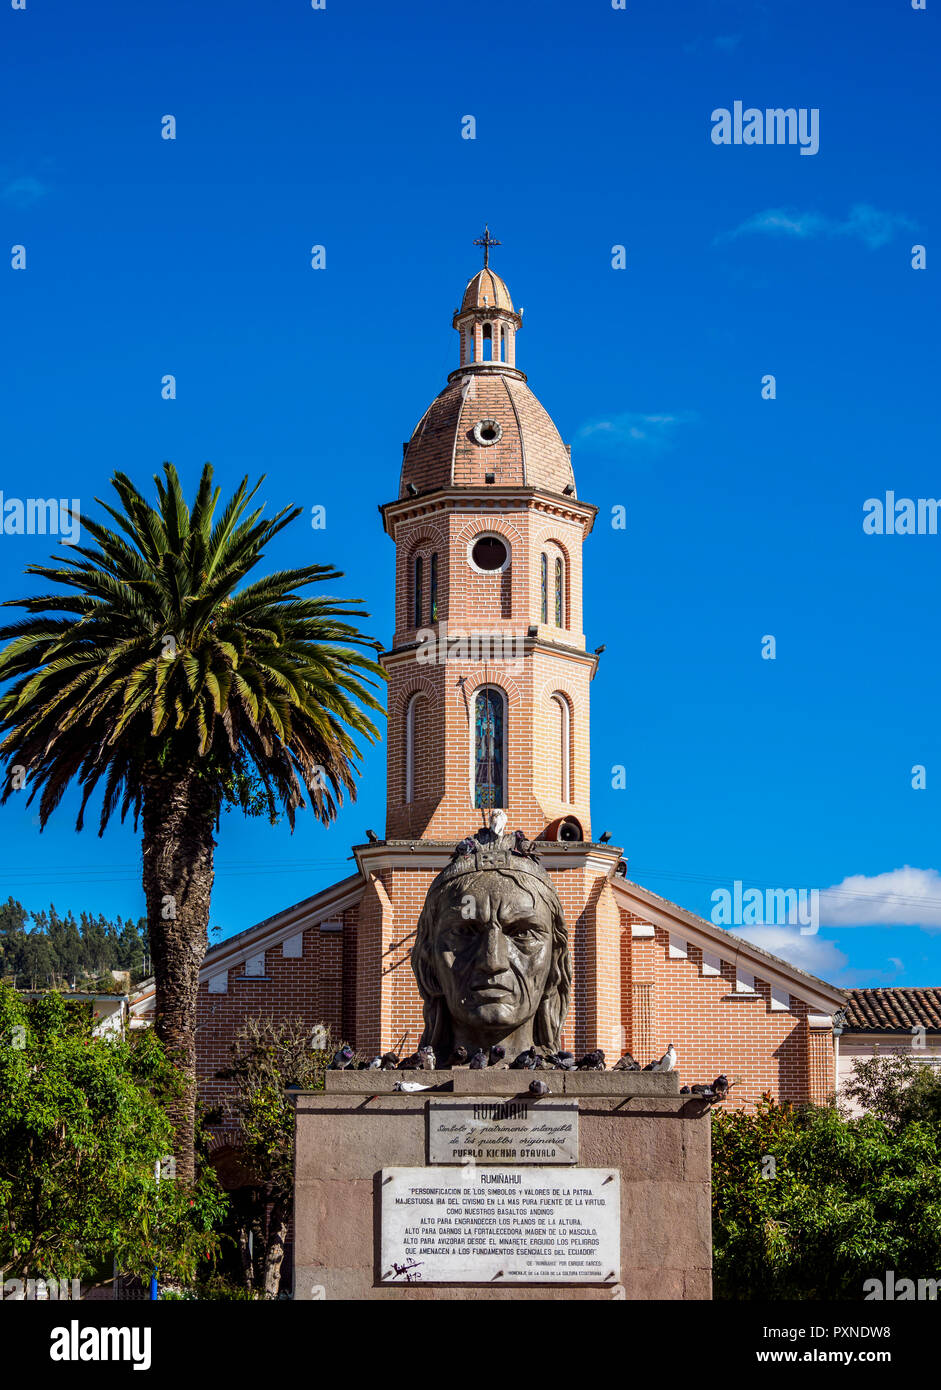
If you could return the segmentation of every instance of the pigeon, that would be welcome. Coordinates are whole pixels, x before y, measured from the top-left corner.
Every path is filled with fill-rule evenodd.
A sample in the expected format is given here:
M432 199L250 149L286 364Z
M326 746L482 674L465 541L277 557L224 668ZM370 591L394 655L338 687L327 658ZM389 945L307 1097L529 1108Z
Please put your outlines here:
M640 1071L639 1063L633 1057L630 1052L626 1052L614 1065L614 1070L631 1071Z
M576 1061L574 1055L567 1051L560 1051L560 1052L549 1054L546 1060L551 1065L558 1069L567 1070L571 1070L576 1069Z
M522 856L538 861L538 857L533 842L529 839L522 830L519 829L514 832L514 852Z
M712 1088L718 1100L725 1100L727 1097L730 1083L728 1078L725 1074L721 1074L712 1082Z
M672 1043L670 1043L666 1052L654 1065L652 1069L658 1072L668 1073L674 1070L676 1064L677 1056L675 1049Z
M548 1064L544 1056L536 1051L532 1065L534 1069L542 1069L547 1068Z
M431 1086L416 1082L404 1081L397 1081L394 1085L394 1090L402 1092L411 1092L422 1091L432 1089Z
M344 1044L335 1054L332 1060L328 1065L328 1069L333 1069L340 1070L349 1068L354 1059L354 1050L348 1045Z
M680 1094L691 1094L690 1085L685 1085L680 1088Z
M398 1057L396 1053L392 1052L388 1052L382 1055L381 1060L381 1066L383 1070L395 1070L398 1066Z
M474 853L477 848L477 842L471 837L466 837L455 846L452 856L452 860L466 856Z
M531 1047L517 1055L513 1062L509 1064L511 1069L533 1069L535 1065L536 1051L535 1047Z
M690 1089L691 1094L701 1097L705 1097L712 1093L711 1088L703 1084L698 1083L692 1085Z
M582 1070L605 1070L605 1055L602 1049L597 1049L586 1054L577 1064L577 1069Z
M399 1069L412 1070L423 1069L423 1058L416 1052L404 1058L399 1064Z
M420 1064L423 1069L428 1070L434 1070L436 1066L436 1059L435 1054L430 1044L419 1047L417 1054L420 1059Z
M609 831L605 831L600 835L599 840L600 843L605 844L609 843L612 837L612 833Z
M529 1092L534 1095L539 1096L548 1094L551 1091L549 1085L545 1082L535 1078L529 1085Z
M454 1048L451 1054L448 1065L452 1068L458 1066L464 1066L468 1061L468 1052L466 1047L461 1045Z
M366 1069L374 1070L375 1069L381 1069L383 1064L383 1060L381 1056L374 1056L366 1066Z
M469 1065L470 1069L484 1069L487 1065L487 1054L482 1048L478 1048L470 1058Z
M367 829L366 833L369 844L379 844L379 838L373 830Z
M657 1062L650 1062L644 1066L641 1070L645 1072L651 1072L657 1069Z
M501 1044L497 1044L490 1047L488 1062L488 1066L495 1066L502 1062L505 1057L505 1049Z

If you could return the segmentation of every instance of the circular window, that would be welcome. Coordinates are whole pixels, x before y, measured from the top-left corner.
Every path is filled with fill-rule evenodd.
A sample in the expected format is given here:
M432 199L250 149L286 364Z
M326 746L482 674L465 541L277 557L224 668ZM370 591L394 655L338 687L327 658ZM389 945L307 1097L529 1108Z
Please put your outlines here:
M477 421L473 428L473 436L477 443L484 446L494 445L502 436L502 428L498 422L491 419Z
M509 554L506 544L498 536L481 536L473 543L470 554L474 566L481 571L490 572L498 571L506 568L509 560Z

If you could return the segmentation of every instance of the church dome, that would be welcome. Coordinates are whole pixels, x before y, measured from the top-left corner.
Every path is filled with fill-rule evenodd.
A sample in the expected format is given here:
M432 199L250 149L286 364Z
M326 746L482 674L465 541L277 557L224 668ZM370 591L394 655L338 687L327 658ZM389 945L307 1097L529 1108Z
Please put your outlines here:
M503 279L488 267L480 269L470 280L464 292L460 311L461 315L478 308L488 307L514 312L514 308L509 291Z
M399 496L405 496L411 487L424 492L455 486L526 486L561 494L567 486L575 488L569 452L550 416L522 378L522 373L502 370L497 363L488 370L479 370L469 376L458 372L432 403L418 424L405 448Z

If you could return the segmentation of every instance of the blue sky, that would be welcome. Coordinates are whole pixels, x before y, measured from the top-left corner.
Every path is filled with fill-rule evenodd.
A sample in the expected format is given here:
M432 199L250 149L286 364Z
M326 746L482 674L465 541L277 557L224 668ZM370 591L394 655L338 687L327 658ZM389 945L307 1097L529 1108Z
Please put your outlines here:
M937 598L941 536L865 536L861 525L866 498L939 496L934 228L938 217L937 10L886 3L653 3L506 3L496 11L428 3L170 3L27 3L26 11L0 10L2 142L0 146L0 333L0 487L6 497L77 496L87 512L117 467L144 483L169 458L191 484L208 458L225 486L265 471L268 505L326 506L325 531L298 522L269 552L271 565L333 562L347 573L338 592L363 598L376 636L391 634L393 553L375 508L396 494L402 443L458 359L449 317L480 257L472 243L486 220L503 243L492 260L526 313L517 360L572 448L580 495L601 509L585 551L588 644L607 646L593 689L593 820L626 848L632 878L706 916L720 887L842 888L823 898L819 933L746 927L755 940L842 985L941 983ZM383 823L384 747L367 755L359 800L327 831L302 818L296 833L225 817L211 920L228 935L350 872L349 845ZM38 906L141 913L138 843L129 827L75 835L73 797L41 836L21 798L1 809L2 893ZM819 109L820 151L808 158L794 146L715 146L710 114L734 104ZM22 569L50 553L48 537L0 534L0 592L11 598L32 588ZM928 269L912 269L911 246L927 245ZM326 270L310 269L311 245L326 246ZM177 400L160 399L164 374L176 375ZM27 247L26 270L9 269L14 245ZM163 115L176 116L177 139L160 139ZM761 399L761 378L776 376L776 400ZM627 269L612 269L612 246L625 245ZM627 506L627 530L609 524L617 504ZM764 635L776 637L776 660L761 659ZM466 114L476 116L476 140L460 138ZM627 767L626 789L610 786L615 764ZM925 766L926 788L912 788L913 766Z

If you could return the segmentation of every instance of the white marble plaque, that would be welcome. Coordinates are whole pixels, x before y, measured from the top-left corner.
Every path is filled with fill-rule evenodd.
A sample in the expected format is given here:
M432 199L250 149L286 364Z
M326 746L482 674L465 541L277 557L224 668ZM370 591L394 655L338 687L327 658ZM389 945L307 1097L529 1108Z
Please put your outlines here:
M578 1102L547 1099L439 1100L430 1098L428 1110L428 1157L430 1164L465 1163L472 1158L480 1162L521 1163L578 1163Z
M620 1280L620 1177L617 1169L495 1166L483 1169L470 1164L466 1167L386 1168L381 1175L381 1282L398 1284L415 1283L592 1283L617 1284Z

